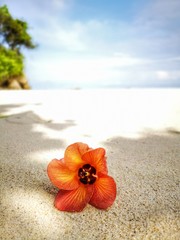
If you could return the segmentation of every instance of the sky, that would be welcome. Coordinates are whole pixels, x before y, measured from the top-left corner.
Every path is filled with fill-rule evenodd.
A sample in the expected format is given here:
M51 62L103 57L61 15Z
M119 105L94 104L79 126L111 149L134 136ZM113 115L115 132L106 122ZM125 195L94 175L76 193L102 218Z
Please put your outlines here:
M33 50L22 50L25 57L25 72L28 80L33 89L79 88L97 88L138 87L180 87L180 0L31 0L27 1L21 0L0 0L0 5L6 4L10 12L14 18L18 18L27 22L29 26L29 33L38 47Z

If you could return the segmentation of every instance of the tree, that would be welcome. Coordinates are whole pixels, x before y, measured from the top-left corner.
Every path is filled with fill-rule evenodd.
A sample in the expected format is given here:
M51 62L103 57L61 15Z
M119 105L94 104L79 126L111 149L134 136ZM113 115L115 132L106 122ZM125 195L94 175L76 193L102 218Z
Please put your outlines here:
M17 52L12 50L9 50L2 46L0 46L0 76L1 84L3 84L8 80L13 77L16 77L22 75L23 69L23 57L21 54L17 54Z
M28 33L28 24L24 21L18 19L14 19L9 12L7 6L5 5L1 7L0 8L0 85L2 86L6 86L7 84L11 79L19 77L24 75L23 73L24 65L23 61L24 59L23 55L21 52L21 48L24 47L30 49L32 49L36 47L36 46L33 42L31 37Z

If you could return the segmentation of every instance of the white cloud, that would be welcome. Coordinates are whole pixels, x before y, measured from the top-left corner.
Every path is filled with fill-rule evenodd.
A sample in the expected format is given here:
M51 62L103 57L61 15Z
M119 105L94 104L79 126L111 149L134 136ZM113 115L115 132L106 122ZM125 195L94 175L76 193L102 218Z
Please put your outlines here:
M158 81L161 83L171 81L176 81L180 78L178 68L180 52L180 44L179 46L180 32L178 22L180 19L180 0L152 0L141 9L134 19L123 22L119 20L105 19L96 19L91 16L85 20L81 20L81 16L75 18L71 18L71 11L73 11L73 4L77 3L72 0L57 0L47 1L30 1L22 1L21 7L28 10L24 16L33 28L31 30L31 34L39 46L34 52L26 54L27 72L29 79L35 82L43 81L56 82L64 81L67 84L75 84L79 85L87 83L106 85L114 84L117 85L122 83L133 84L137 83L142 84ZM11 1L7 0L7 4L13 6L12 11L18 11L17 5Z
M38 58L31 61L29 59L29 67L28 72L31 72L34 81L38 81L44 83L48 82L53 85L59 86L72 87L84 87L95 86L99 87L116 86L143 86L147 85L152 86L154 83L154 86L158 86L158 84L170 84L174 82L176 83L180 78L180 71L172 70L171 69L167 70L159 70L153 67L157 66L157 61L135 58L131 56L127 56L115 54L115 56L93 56L89 57L85 56L78 57L74 56L74 58L65 56L49 58L48 60L45 58ZM151 65L152 67L148 67Z
M173 19L174 14L176 18L180 15L178 10L180 5L176 0L169 1L167 0L158 0L156 1L151 1L150 4L145 7L143 11L140 11L134 20L130 22L123 22L118 20L114 21L108 20L102 20L94 19L90 16L88 20L84 21L80 20L81 16L75 20L71 20L64 13L65 9L61 8L62 12L47 12L43 17L43 23L38 26L38 24L32 31L34 38L40 45L52 50L56 49L56 51L71 51L84 52L87 54L96 54L98 53L103 55L103 53L123 52L123 54L128 54L141 57L157 57L162 55L166 55L177 52L176 50L180 48L179 45L180 32L178 27L172 34L168 34L168 31L172 32L171 28L162 28L162 22L166 27L168 19ZM72 1L54 0L54 4L66 5L66 8L72 4Z
M170 71L158 70L160 71L155 71L155 79L156 79L163 82L170 82L170 83L174 81L176 81L180 82L180 71L176 71L172 70Z
M44 28L39 28L35 29L34 33L34 37L41 43L40 47L45 47L51 49L52 52L55 48L56 50L70 51L82 51L86 49L86 44L83 40L83 36L84 32L83 26L84 25L77 22L70 22L62 21L55 19L51 19L46 23L46 27Z
M51 79L51 81L66 81L70 83L74 82L78 84L100 83L105 85L113 80L118 82L120 78L124 76L124 71L119 69L120 68L128 66L132 66L137 65L142 63L141 60L130 57L103 57L83 58L67 59L61 58L47 59L37 59L32 61L30 65L30 69L32 69L38 73L40 73L41 78L40 81L46 81L46 79Z
M171 23L171 21L178 20L180 16L180 1L178 0L153 0L148 3L142 11L137 17L137 23L142 24L144 25L142 26L147 26L154 27L159 26L166 25L169 23Z
M177 80L180 84L180 71L178 70L174 71L172 71L171 74L170 79L173 80Z
M155 17L155 19L161 22L161 23L169 21L176 19L179 19L180 15L180 1L178 0L170 0L172 1L166 0L155 0L152 6L151 15L152 13L152 18Z
M162 81L167 80L169 79L169 72L167 71L163 71L161 70L156 72L157 78L159 80L164 80Z
M54 7L58 8L63 9L66 7L66 1L64 0L52 0L52 5L53 3Z

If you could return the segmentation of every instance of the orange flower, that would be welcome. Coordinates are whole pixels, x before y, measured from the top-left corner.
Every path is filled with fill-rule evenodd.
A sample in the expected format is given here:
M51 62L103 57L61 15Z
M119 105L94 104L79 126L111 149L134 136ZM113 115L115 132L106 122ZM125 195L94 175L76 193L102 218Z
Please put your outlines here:
M112 205L116 197L116 184L113 178L107 175L108 172L106 162L105 151L103 148L91 149L87 144L81 143L75 143L67 147L65 151L64 158L60 160L55 159L50 162L47 169L48 175L51 181L56 187L60 189L55 199L55 207L60 210L65 211L82 211L86 205L88 203L100 209L106 209Z

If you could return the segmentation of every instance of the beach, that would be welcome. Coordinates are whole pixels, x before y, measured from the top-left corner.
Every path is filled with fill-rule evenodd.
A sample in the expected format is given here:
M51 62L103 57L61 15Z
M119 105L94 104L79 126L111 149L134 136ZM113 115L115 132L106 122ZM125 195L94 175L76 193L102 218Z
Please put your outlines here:
M82 89L78 90L43 90L0 91L0 163L1 175L0 239L58 240L89 239L108 240L112 239L117 240L147 240L151 239L162 240L180 240L180 234L180 142L180 89ZM113 205L108 210L100 210L88 205L82 212L76 213L59 212L53 205L58 189L52 185L47 175L47 166L50 161L55 158L59 159L63 157L66 147L75 142L83 142L94 148L102 147L106 149L107 162L109 173L115 180L117 185L117 196Z

